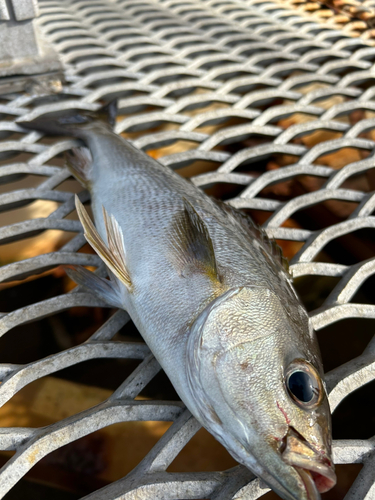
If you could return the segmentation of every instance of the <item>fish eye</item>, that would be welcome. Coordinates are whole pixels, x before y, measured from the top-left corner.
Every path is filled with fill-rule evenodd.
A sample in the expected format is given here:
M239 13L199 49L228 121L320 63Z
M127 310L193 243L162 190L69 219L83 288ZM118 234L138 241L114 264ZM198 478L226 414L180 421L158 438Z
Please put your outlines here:
M290 396L297 405L304 409L310 409L317 406L321 401L323 397L323 389L320 377L315 368L308 362L304 360L296 359L291 363L286 371L285 378L286 387Z

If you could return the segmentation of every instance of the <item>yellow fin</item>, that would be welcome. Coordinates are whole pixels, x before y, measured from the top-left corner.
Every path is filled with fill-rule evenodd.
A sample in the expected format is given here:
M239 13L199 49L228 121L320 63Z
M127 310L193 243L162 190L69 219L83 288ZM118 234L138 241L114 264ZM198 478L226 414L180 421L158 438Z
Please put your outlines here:
M132 287L130 276L126 264L126 258L124 245L122 231L115 218L109 215L103 206L103 213L108 243L108 247L97 231L86 210L76 194L75 200L77 212L81 223L84 229L84 233L85 237L88 242L108 267L114 274L126 287L130 292Z
M183 274L185 271L206 273L214 282L220 282L215 256L214 248L207 226L190 201L183 197L184 209L179 215L174 222L173 230L171 232L169 241L172 260L179 271Z

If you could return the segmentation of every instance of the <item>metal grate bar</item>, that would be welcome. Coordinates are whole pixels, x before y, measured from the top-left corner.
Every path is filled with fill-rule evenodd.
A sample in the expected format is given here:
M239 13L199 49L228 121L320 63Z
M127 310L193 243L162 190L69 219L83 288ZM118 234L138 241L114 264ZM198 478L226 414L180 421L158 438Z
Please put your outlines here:
M216 165L216 169L193 174L192 181L203 189L222 185L237 187L236 196L225 201L234 207L271 214L263 224L269 236L299 244L290 263L293 276L333 276L339 280L321 307L311 312L311 321L317 330L346 318L375 318L375 305L351 302L357 291L375 271L375 258L365 258L352 265L321 261L321 252L330 242L363 228L374 230L375 197L371 177L375 162L371 154L375 145L374 59L375 49L331 27L274 0L266 2L255 0L185 0L67 0L63 2L40 0L39 26L64 63L66 82L60 92L52 95L37 82L32 82L32 93L0 95L0 182L10 187L0 198L0 211L29 206L34 199L55 202L57 207L49 215L0 227L0 244L21 241L50 229L77 235L61 242L59 249L5 265L0 271L1 282L23 279L66 263L94 266L102 277L106 272L98 256L77 252L86 244L78 221L67 218L74 213L74 193L58 189L71 174L59 165L58 155L78 144L73 140L45 141L40 133L23 131L14 121L20 116L31 118L73 109L97 110L103 102L118 98L119 116L115 130L146 151L158 150L159 161L175 170L203 161ZM44 456L66 444L113 423L135 420L158 420L175 422L152 450L128 476L84 498L94 500L171 498L257 499L266 492L252 474L241 466L222 473L170 473L165 470L200 427L180 402L140 401L134 399L161 368L144 344L115 341L112 337L130 320L126 312L118 311L85 343L25 365L0 364L0 405L4 404L25 386L40 378L89 359L124 358L143 361L105 403L43 428L0 429L0 449L17 451L0 471L0 499ZM69 293L34 303L0 316L0 335L11 335L14 327L79 305L109 307L79 287ZM326 374L332 410L350 393L375 379L375 345L373 341L362 354ZM364 467L345 498L361 500L374 498L374 440L341 440L334 443L335 463L364 463ZM301 211L320 204L349 209L325 228L313 229L287 224ZM288 182L310 178L306 191L295 197L281 196L271 190ZM12 190L12 183L26 175L46 177L37 187ZM274 158L282 158L280 168L266 168ZM340 154L340 166L326 160L333 154ZM363 175L369 180L365 187L352 181ZM12 162L20 153L28 156L26 161ZM89 198L84 190L79 196L83 202Z

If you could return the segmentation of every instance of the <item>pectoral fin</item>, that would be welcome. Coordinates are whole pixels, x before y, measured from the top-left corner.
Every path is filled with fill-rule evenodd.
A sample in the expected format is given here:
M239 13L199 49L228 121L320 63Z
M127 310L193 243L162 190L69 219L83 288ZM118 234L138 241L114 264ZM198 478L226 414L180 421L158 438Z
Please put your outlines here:
M171 255L174 263L180 271L182 275L187 268L191 271L196 271L206 273L211 279L220 281L218 273L213 244L207 227L204 221L189 201L184 198L184 210L175 221L171 236L170 244L171 248Z
M100 277L96 275L92 272L81 266L75 265L71 265L69 266L63 266L68 276L76 283L83 286L100 297L109 304L115 307L122 308L121 298L120 293L114 282Z
M85 238L117 278L131 291L132 285L129 273L126 264L126 257L122 231L115 218L109 215L103 206L103 214L107 236L108 246L106 244L98 233L87 212L76 194L76 207L78 215L84 229Z

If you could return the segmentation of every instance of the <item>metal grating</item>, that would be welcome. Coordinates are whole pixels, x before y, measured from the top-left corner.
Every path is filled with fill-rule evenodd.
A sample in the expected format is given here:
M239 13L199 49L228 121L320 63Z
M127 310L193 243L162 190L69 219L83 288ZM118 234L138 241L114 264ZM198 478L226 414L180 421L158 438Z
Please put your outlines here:
M314 18L319 21L323 21L328 24L331 28L340 28L347 34L356 37L360 36L370 44L374 46L375 30L375 5L373 0L319 0L315 3L308 0L276 0L282 5L294 8L300 14L307 13L307 15Z
M21 94L0 97L1 181L8 184L22 174L46 177L37 187L7 192L0 196L2 212L38 200L48 200L60 203L50 215L0 227L0 240L3 245L50 229L77 234L55 252L41 254L0 268L1 281L15 281L65 263L98 266L101 273L106 273L97 256L77 252L85 243L79 222L68 217L74 210L74 195L58 188L71 174L58 166L58 155L76 143L71 140L43 142L42 134L21 130L14 121L24 114L38 115L73 108L97 109L103 101L119 98L119 116L115 131L133 139L136 146L146 151L159 149L162 163L176 169L201 161L216 165L216 169L191 177L195 185L205 188L220 185L235 186L240 193L226 201L236 207L270 214L263 226L271 237L300 244L291 262L293 275L338 277L338 282L320 308L311 312L311 319L317 331L344 318L375 318L375 305L350 301L375 270L374 257L349 265L320 261L321 252L331 241L362 229L375 229L375 193L349 182L374 168L375 108L375 49L322 23L317 23L271 0L183 0L68 0L64 2L41 0L39 26L60 55L65 67L67 85L50 99L34 81L29 84L39 95ZM90 500L105 499L257 499L266 492L250 472L239 466L224 473L168 473L167 467L199 428L180 402L142 401L134 399L160 369L145 344L111 340L129 318L125 312L119 310L87 342L26 365L1 364L0 402L2 406L28 383L64 368L94 358L129 358L143 361L106 402L44 428L0 428L0 449L17 451L0 470L0 499L43 457L66 444L113 423L136 420L160 420L175 422L145 458L128 476L85 497ZM12 335L12 328L76 306L107 306L78 287L72 292L36 303L31 296L27 306L0 316L0 334ZM334 455L336 464L364 463L345 500L375 499L373 440L335 440ZM375 339L361 355L326 374L332 410L348 395L375 378ZM287 224L298 211L334 200L354 207L341 219L316 230ZM302 176L314 180L314 188L290 199L274 196L271 188ZM274 156L284 159L282 168L266 170L260 175L253 167ZM327 164L326 157L341 151L345 159L340 168ZM15 163L11 156L25 152L29 160Z

